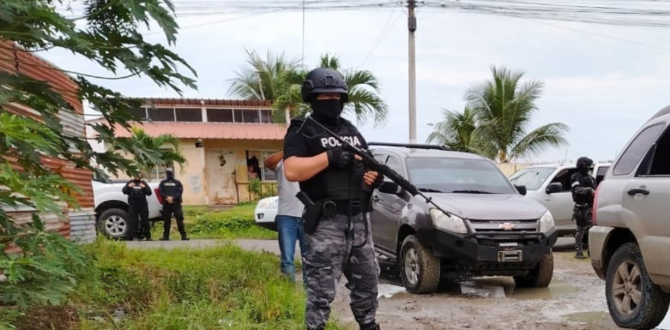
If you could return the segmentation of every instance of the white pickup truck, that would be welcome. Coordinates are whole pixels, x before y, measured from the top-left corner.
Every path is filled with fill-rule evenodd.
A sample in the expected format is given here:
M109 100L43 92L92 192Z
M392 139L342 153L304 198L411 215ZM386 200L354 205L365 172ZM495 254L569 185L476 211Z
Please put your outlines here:
M575 234L576 230L576 225L572 218L574 203L572 199L571 186L569 179L576 172L576 168L575 164L567 164L559 163L555 164L547 164L535 165L518 170L508 178L513 184L526 187L527 192L525 197L534 199L545 206L550 211L553 216L555 224L560 236L571 236ZM602 181L611 163L595 163L593 169L592 174L596 180L596 185Z
M98 232L112 239L118 239L124 237L127 229L128 207L128 196L123 194L122 190L126 182L121 180L109 181L102 181L98 179L92 181L97 226ZM152 189L152 195L147 197L150 221L162 221L162 201L158 193L158 188L159 182L147 182Z

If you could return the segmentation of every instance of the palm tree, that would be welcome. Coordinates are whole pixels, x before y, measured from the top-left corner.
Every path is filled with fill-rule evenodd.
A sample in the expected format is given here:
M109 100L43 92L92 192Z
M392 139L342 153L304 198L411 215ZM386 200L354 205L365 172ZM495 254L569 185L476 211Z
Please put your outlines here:
M276 110L273 115L275 121L284 121L289 118L291 110L296 107L301 102L299 98L299 87L302 82L303 74L297 59L287 59L283 53L276 56L272 54L268 51L264 60L255 52L246 51L248 57L247 62L247 66L236 72L236 77L228 80L229 84L229 88L228 93L246 100L268 100L273 101L273 109ZM286 111L285 118L282 118L281 111ZM295 94L296 85L298 86L297 97Z
M359 123L364 123L369 116L374 118L375 127L378 127L386 122L388 115L388 109L386 104L379 95L380 89L379 83L375 75L371 72L366 70L344 69L341 68L340 61L338 57L327 54L321 56L319 67L325 67L334 69L342 73L349 90L349 102L345 107L345 112L354 112Z
M304 68L300 67L297 60L287 60L284 55L273 56L268 52L266 59L262 59L254 52L247 51L249 58L247 62L248 67L237 73L236 77L228 81L230 85L228 93L247 100L268 100L273 101L274 119L278 121L284 121L276 114L285 111L285 118L308 111L310 110L302 101L300 91L302 83L307 72ZM353 111L358 121L363 122L370 117L374 117L375 127L386 122L388 114L387 105L378 94L380 87L377 79L371 72L363 70L342 69L338 57L329 55L323 55L320 60L320 67L327 67L335 69L342 73L349 88L349 97L350 101L345 107L345 112Z
M163 134L153 137L147 134L142 128L136 126L131 128L131 137L127 138L118 138L122 143L126 143L132 147L135 162L141 173L147 173L153 170L157 166L165 166L171 163L175 163L179 164L183 173L184 166L187 162L186 158L182 155L179 143L179 139L173 135L169 134Z
M564 123L550 123L539 127L529 132L526 129L534 112L538 109L535 103L542 91L543 83L534 80L521 84L520 80L524 76L524 72L512 72L504 68L496 68L494 65L491 69L493 80L485 83L476 85L466 92L465 99L477 118L477 127L474 134L481 141L487 141L483 148L486 154L490 154L491 158L500 162L509 162L514 159L538 154L548 147L557 147L567 143L563 135L570 129Z
M434 125L433 130L429 135L427 139L427 143L436 142L441 145L447 145L451 150L458 151L472 151L471 146L472 137L476 127L476 119L472 110L466 106L462 113L445 109L443 111L444 120Z

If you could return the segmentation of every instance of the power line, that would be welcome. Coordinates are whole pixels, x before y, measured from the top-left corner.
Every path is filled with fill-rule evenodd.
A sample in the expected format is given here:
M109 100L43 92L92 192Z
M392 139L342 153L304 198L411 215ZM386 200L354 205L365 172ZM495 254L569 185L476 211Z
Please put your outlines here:
M631 40L612 36L603 34L597 33L590 31L577 28L559 25L534 19L530 19L518 17L513 17L515 18L522 19L533 22L538 24L542 24L551 26L570 30L583 33L589 34L595 36L612 40L633 44L646 47L657 50L666 52L670 52L670 48L664 48L649 44Z
M546 20L567 21L624 26L659 27L670 27L670 1L662 1L639 0L633 1L616 1L617 6L610 5L613 1L608 1L603 4L589 5L583 1L575 1L575 4L570 4L568 0L560 2L553 1L549 2L514 0L471 0L447 1L427 0L425 7L465 11L474 13L499 15Z
M366 62L369 57L376 49L380 45L381 41L385 38L388 33L395 25L399 19L403 15L398 15L396 19L393 22L391 26L388 26L396 11L396 9L401 6L399 5L394 7L392 11L384 25L376 43L375 44L366 55L364 59L359 63L358 67L360 67Z
M267 14L274 13L281 11L282 10L270 10L264 12L251 14L249 15L235 17L219 20L191 25L184 26L179 28L179 31L191 28L198 27L206 26L224 23L237 20L258 16ZM158 34L164 33L162 30L158 31L143 33L144 36L148 36Z

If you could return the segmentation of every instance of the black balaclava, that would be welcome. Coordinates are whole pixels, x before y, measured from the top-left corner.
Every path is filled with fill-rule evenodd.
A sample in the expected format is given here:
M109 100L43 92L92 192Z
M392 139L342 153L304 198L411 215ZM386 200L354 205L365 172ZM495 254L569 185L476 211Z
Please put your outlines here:
M341 100L333 99L325 100L321 100L313 99L310 103L313 111L313 115L316 120L325 124L336 124L338 121L338 119L343 110L343 104Z
M170 179L171 180L175 178L174 171L171 169L166 169L166 175L167 179Z

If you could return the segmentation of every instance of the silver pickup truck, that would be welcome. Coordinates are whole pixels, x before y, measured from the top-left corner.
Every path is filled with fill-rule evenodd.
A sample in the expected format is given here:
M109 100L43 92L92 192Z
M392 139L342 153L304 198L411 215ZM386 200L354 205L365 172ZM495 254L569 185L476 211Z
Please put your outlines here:
M106 181L98 180L93 180L92 184L94 195L95 210L98 232L112 239L118 239L124 236L127 230L128 208L128 197L121 192L126 182L125 180ZM162 202L159 197L158 190L159 182L147 182L152 189L152 195L147 197L150 221L162 221Z
M553 216L559 236L571 236L575 234L576 230L576 225L572 218L574 201L572 200L570 178L576 171L575 164L554 163L556 164L547 164L535 165L518 170L508 178L513 184L526 187L527 191L526 196L535 200L542 204L550 211ZM611 165L611 163L598 163L594 165L592 174L596 180L597 185L603 180L605 174Z

